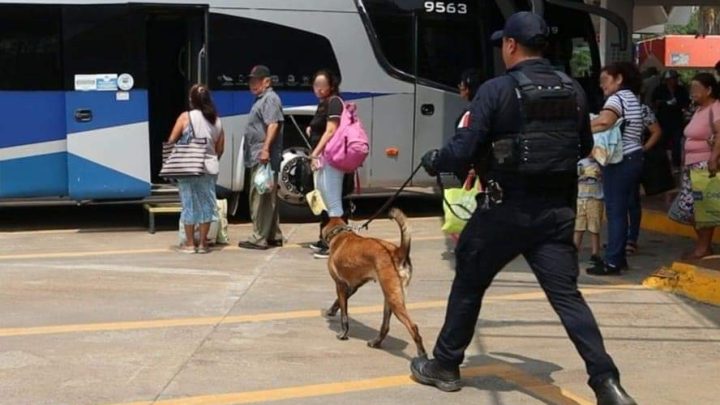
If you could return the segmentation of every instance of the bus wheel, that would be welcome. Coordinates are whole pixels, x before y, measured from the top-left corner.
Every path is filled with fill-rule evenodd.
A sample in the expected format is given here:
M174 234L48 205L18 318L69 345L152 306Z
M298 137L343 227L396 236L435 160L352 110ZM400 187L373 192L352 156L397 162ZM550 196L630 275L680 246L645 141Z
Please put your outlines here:
M237 219L246 220L250 218L249 211L249 198L247 192L234 192L229 196L228 201L228 216Z

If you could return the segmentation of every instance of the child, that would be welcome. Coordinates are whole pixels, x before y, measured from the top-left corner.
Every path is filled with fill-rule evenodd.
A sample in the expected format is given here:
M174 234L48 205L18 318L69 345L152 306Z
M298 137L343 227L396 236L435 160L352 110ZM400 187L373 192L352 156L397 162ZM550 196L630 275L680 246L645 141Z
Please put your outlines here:
M574 240L576 247L581 251L583 235L585 231L589 231L591 235L591 242L592 254L590 260L591 264L602 263L602 259L600 256L600 229L603 212L603 192L600 166L593 158L584 158L578 164L578 188L577 211Z

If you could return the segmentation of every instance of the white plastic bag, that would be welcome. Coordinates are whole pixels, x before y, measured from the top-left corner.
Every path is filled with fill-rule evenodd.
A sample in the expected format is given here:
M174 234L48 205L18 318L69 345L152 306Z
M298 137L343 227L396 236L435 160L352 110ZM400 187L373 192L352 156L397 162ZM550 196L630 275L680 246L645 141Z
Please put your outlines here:
M223 199L218 201L217 199L216 210L211 223L207 238L209 244L213 245L218 244L223 245L229 243L227 212L227 200ZM179 244L184 245L186 241L186 237L184 227L184 225L180 219L179 225L178 236ZM195 243L199 243L199 226L195 227L194 235Z
M264 194L274 189L274 174L269 164L264 164L258 170L255 175L253 179L254 184L259 194Z

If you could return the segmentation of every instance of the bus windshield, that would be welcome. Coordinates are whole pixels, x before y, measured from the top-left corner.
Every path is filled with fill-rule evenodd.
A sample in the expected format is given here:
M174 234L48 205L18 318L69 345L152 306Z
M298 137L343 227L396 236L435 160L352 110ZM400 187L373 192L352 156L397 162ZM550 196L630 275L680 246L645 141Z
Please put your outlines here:
M485 39L495 30L501 28L504 21L495 3L491 1L473 0L454 2L419 2L420 8L403 6L408 2L388 0L364 0L363 4L382 53L392 68L408 75L447 86L455 87L463 69L476 68L489 75L488 66L492 66L492 50Z
M418 81L428 81L444 86L455 86L463 69L477 68L488 77L496 75L497 54L489 43L489 36L496 30L502 29L506 14L531 8L529 0L519 0L501 3L497 1L479 0L468 0L448 2L403 0L362 0L363 6L375 35L375 40L391 69L405 74ZM551 34L546 56L553 65L586 84L595 83L600 63L594 26L589 14L546 3L545 14Z

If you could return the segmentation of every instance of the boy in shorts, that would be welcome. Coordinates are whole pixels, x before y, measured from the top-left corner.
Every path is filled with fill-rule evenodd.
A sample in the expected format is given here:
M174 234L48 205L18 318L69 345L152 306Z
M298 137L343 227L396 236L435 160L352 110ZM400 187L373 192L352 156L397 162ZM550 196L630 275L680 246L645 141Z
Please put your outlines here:
M578 164L578 187L577 210L574 239L575 244L580 252L584 234L587 230L591 236L591 255L590 262L592 265L603 262L600 256L600 230L604 207L603 206L603 191L600 165L593 158L584 158Z

